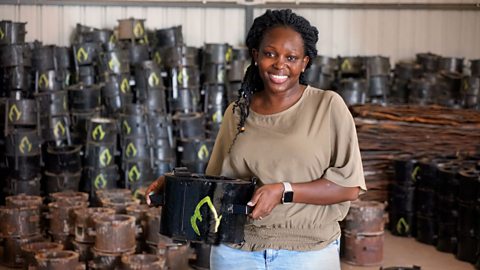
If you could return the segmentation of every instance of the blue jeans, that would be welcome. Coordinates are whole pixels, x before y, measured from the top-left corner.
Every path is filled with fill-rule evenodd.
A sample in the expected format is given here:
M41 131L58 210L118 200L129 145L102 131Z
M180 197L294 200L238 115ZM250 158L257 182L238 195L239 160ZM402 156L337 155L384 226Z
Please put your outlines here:
M229 247L225 245L212 246L210 260L210 270L289 270L293 269L310 270L340 270L340 260L339 255L340 241L338 238L326 247L320 250L310 251L300 251L280 250L268 249L260 251L245 251Z

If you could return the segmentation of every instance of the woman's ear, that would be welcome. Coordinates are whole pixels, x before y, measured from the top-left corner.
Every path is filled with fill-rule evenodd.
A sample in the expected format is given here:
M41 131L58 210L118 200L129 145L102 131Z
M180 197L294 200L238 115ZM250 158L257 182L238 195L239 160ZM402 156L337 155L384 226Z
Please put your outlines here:
M258 61L258 51L256 49L252 49L252 56L255 63L259 62Z
M305 70L305 69L308 64L310 60L310 57L309 56L305 56L303 59L303 68L301 69Z

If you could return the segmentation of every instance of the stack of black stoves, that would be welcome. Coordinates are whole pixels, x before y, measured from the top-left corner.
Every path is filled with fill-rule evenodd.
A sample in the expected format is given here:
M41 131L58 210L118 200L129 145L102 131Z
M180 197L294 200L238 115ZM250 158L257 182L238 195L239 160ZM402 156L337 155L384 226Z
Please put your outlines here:
M251 62L249 52L247 48L233 48L233 56L231 61L227 70L227 74L228 80L226 85L227 89L227 104L236 101L238 97L238 91L241 87L241 84L243 80L245 72L249 65L253 64Z
M136 197L140 189L147 186L156 179L153 168L154 166L152 156L153 152L148 123L148 118L146 106L139 104L129 104L120 118L121 132L121 139L120 143L122 154L122 168L123 174L121 186L131 190Z
M414 169L413 176L415 180L415 206L416 228L416 233L415 237L417 241L435 246L438 238L437 213L437 209L436 204L437 200L436 195L436 185L438 184L436 163L444 163L433 156L426 155L418 158L417 163Z
M459 260L466 261L473 263L480 263L480 261L477 261L480 250L480 164L477 159L476 164L469 164L461 167L457 175L459 183L458 193L456 194L456 198L458 213L458 219L457 234L458 240L456 256Z
M233 51L230 45L226 44L218 44L213 43L209 44L205 44L203 48L202 66L203 74L203 92L204 96L203 101L203 110L205 114L207 129L210 133L210 137L215 138L219 130L221 122L222 122L223 114L228 104L226 86L228 81L227 70L231 62L233 55Z
M464 77L463 86L462 92L463 100L462 104L464 108L480 109L480 59L470 60L470 76Z
M102 84L101 94L104 107L104 115L110 117L117 117L118 113L122 111L127 104L131 104L133 101L133 96L130 85L131 79L130 55L128 50L123 48L122 45L116 42L116 38L112 30L104 29L92 31L92 35L99 37L96 40L102 44L103 52L99 55L98 74L99 80Z
M2 175L6 175L8 171L5 154L6 150L4 131L5 129L5 121L0 120L0 174ZM6 98L0 98L0 119L5 119L6 102ZM0 204L3 204L5 197L4 186L5 188L5 181L1 181L0 184Z
M71 67L70 62L70 51L65 47L58 47L51 45L49 46L38 46L34 48L33 64L35 72L35 97L38 102L41 109L40 114L40 125L43 139L48 143L56 146L71 145L70 126L71 123L69 113L67 88L71 77L70 71Z
M25 23L20 23L8 21L0 21L0 29L3 34L0 39L0 71L1 87L0 92L2 99L0 103L2 120L0 120L2 129L0 139L5 163L1 165L6 171L7 179L3 181L5 193L11 195L22 193L39 196L40 192L41 141L37 103L33 98L31 70L32 63L31 48L25 42Z
M73 146L70 130L71 123L68 105L68 92L65 90L70 83L71 73L71 54L69 48L50 45L48 46L38 46L34 47L33 65L35 72L35 97L41 109L39 112L42 137L45 143L43 152L44 156L45 164L43 187L45 194L69 190L77 191L81 177L82 167L80 154L81 146Z
M100 116L102 108L101 101L101 86L96 84L89 85L82 83L71 85L68 89L68 93L70 109L71 119L72 140L77 144L85 144L87 137L88 120Z
M480 165L478 156L463 157L449 156L435 156L419 153L418 155L404 154L394 160L396 182L391 186L389 196L389 228L394 235L405 236L414 236L417 241L435 246L438 251L453 253L460 260L475 263L478 259L480 222L478 218L480 211L479 207L480 193Z
M42 140L38 123L39 119L38 113L39 109L35 99L22 98L20 92L16 92L15 96L6 99L5 112L6 116L5 129L5 149L6 161L8 169L7 183L5 188L6 194L13 195L23 193L31 195L40 195L41 189L41 148Z
M0 23L0 30L2 34L0 38L0 120L0 173L5 176L9 173L7 168L6 145L6 126L8 123L4 120L8 118L7 104L7 98L11 96L31 97L31 75L30 71L31 67L31 52L29 46L24 43L26 34L25 27L26 23L22 23L3 20ZM7 184L4 179L0 184L0 189L7 188L7 193L10 193L11 186L6 188ZM1 191L0 202L4 202L4 192ZM14 114L18 112L18 108L16 108ZM18 90L20 94L15 94Z
M326 90L330 90L334 89L334 85L337 67L337 58L333 58L325 56L319 55L310 61L312 61L311 65L305 72L305 78L310 85L314 87Z
M87 124L89 119L100 116L102 108L101 95L101 86L97 84L98 80L96 69L98 62L98 57L102 50L101 44L91 38L88 31L80 29L79 38L76 44L73 45L73 51L75 63L75 84L68 88L69 105L70 105L72 124L72 136L74 141L79 144L84 144L87 136Z
M364 58L359 56L354 56L348 57L338 57L338 62L337 85L337 91L342 97L347 105L360 104L364 104L366 101L366 97L368 89L367 82L365 78L365 71Z
M394 75L391 91L391 94L389 98L389 102L395 104L403 104L408 102L409 95L410 89L410 84L411 80L420 76L421 72L421 65L411 62L399 62L395 64Z
M83 177L84 175L83 190L90 193L90 199L95 202L96 198L95 195L97 190L113 188L117 187L117 182L119 178L118 167L116 164L116 158L119 154L117 146L118 140L117 141L118 134L117 123L116 119L95 117L89 120L87 126L88 126L87 130L84 160Z
M161 69L158 64L151 60L148 35L144 25L144 20L131 18L118 21L118 36L120 44L128 56L127 61L122 61L122 65L127 64L129 65L131 77L130 83L133 87L133 98L124 99L122 106L119 122L120 135L121 167L122 174L119 186L124 187L130 190L134 196L139 196L141 192L140 189L149 185L156 178L153 174L153 167L152 152L147 121L147 113L151 113L154 118L158 115L163 115L166 111L165 98L165 88L163 82ZM125 76L129 71L124 70ZM126 80L126 75L122 80Z
M100 43L93 39L90 34L91 32L84 29L80 29L77 33L78 37L76 41L73 45L73 55L75 66L75 79L74 77L76 83L82 83L89 86L94 84L98 81L96 69L98 58L102 50Z
M158 113L154 113L155 106L149 105L148 126L150 134L151 144L153 154L154 174L157 177L172 170L176 165L176 142L173 132L173 125L171 115L178 113L198 112L199 108L200 95L199 90L198 49L192 47L188 47L184 45L181 25L172 27L154 30L153 39L154 52L152 54L153 61L162 68L162 75L165 85L164 100L160 107L156 105ZM165 105L167 111L162 111Z
M172 120L169 114L165 114L154 117L148 117L148 122L139 123L142 127L148 125L148 129L150 133L150 139L153 156L153 174L157 177L171 171L176 165L176 152L174 147L176 144L173 133L173 127Z
M213 149L214 139L206 137L205 119L202 113L190 113L186 114L177 114L173 115L174 133L176 135L177 149L177 163L178 165L187 167L190 171L197 173L204 173L212 150Z
M407 103L424 105L435 104L452 107L457 107L461 106L463 93L462 95L463 64L464 58L444 57L430 53L417 53L415 63L406 63L396 66L401 69L395 73L398 78L395 88L395 92L407 100ZM409 80L406 86L402 83Z
M414 156L408 154L399 156L394 160L395 178L395 182L390 185L389 190L389 228L392 234L400 236L410 236L414 235L416 231L415 226L414 202L415 188L415 176L418 172L415 168L417 161Z
M31 66L32 62L31 55L31 49L29 45L25 43L25 37L26 33L25 28L26 23L7 21L3 19L0 23L0 30L2 34L0 38L0 97L9 97L11 91L22 91L27 96L31 97L32 92L30 91L32 82L31 71Z
M389 93L391 80L390 79L391 72L390 69L390 61L388 57L380 56L372 56L370 57L366 57L365 61L366 69L366 74L368 85L367 100L372 103L386 104Z
M164 49L166 53L164 65L168 74L166 82L167 86L167 90L168 112L172 114L179 113L183 113L200 112L200 77L197 56L198 50L192 47L182 46L176 46L174 47L169 47Z
M116 50L120 61L122 70L116 73L126 74L130 73L134 77L130 82L134 91L133 102L140 103L144 103L148 98L148 87L152 87L156 89L163 88L163 84L161 81L161 75L157 72L151 74L147 85L145 82L145 69L152 69L152 64L144 64L144 62L150 60L150 49L148 42L147 32L146 32L143 19L137 19L131 18L129 19L118 20L118 30L119 48ZM132 99L124 99L124 104L132 103Z

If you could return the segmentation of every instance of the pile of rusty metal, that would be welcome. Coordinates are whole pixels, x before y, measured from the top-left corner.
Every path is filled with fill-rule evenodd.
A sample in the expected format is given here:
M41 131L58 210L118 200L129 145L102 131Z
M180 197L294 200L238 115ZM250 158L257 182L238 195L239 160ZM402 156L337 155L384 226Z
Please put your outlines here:
M154 270L165 269L190 269L189 262L193 255L190 243L184 242L178 243L169 238L159 234L161 208L150 208L131 197L130 189L99 190L97 197L102 207L88 207L88 193L69 191L54 193L48 197L48 212L43 212L43 197L24 195L10 196L6 198L7 206L0 206L0 219L4 221L0 227L1 244L0 248L0 264L9 267L23 267L30 269L150 269ZM200 255L197 259L206 260L208 255ZM43 215L49 221L47 226L42 220Z
M366 266L381 265L383 260L384 227L385 221L385 204L373 201L362 201L358 200L351 203L349 211L342 224L342 235L341 246L343 261L350 264L362 266Z
M352 106L351 111L355 118L367 185L370 190L363 199L370 200L387 201L388 184L393 183L393 159L401 154L429 154L441 156L466 156L475 154L479 149L478 135L480 131L480 112L473 110L454 109L436 106L425 107L401 105L391 106L369 105Z
M65 249L73 249L73 240L75 236L75 225L74 212L75 210L88 207L88 194L80 192L67 191L65 192L61 192L50 194L51 201L48 205L48 210L47 219L49 220L48 235L52 237L53 242L61 243Z
M2 226L0 226L0 236L2 239L2 253L0 259L0 264L10 267L21 267L24 262L21 249L22 245L43 240L43 237L41 229L41 214L42 198L38 196L29 196L22 195L18 196L8 196L6 199L6 206L0 206L0 219L2 222Z

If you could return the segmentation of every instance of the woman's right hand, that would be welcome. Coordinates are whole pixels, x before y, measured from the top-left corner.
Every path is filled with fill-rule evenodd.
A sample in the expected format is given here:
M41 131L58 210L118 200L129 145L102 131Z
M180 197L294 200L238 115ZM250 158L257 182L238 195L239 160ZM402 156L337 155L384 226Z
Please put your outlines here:
M147 205L150 205L151 204L150 195L152 195L154 194L162 191L164 185L165 177L163 174L162 176L158 177L155 181L150 184L145 193L145 197L146 199Z

